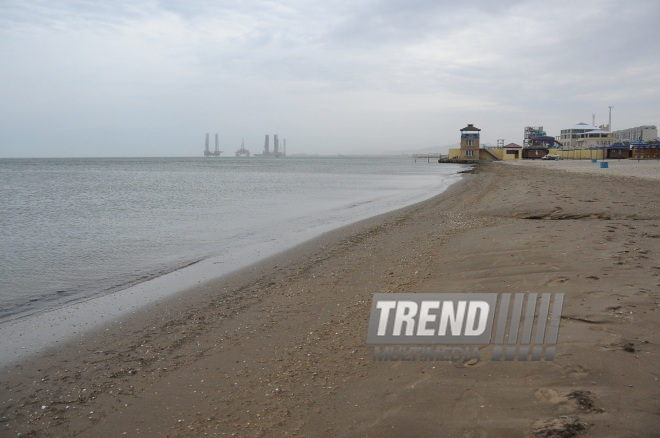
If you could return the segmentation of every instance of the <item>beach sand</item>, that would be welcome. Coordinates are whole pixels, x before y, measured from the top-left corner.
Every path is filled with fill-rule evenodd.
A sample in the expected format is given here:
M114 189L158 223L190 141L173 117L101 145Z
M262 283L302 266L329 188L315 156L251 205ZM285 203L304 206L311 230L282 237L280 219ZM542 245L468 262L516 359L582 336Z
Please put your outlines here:
M603 161L598 159L595 164L590 160L576 160L566 159L557 161L551 160L512 160L504 162L507 164L538 167L588 174L592 174L606 176L633 176L638 178L651 179L660 179L660 160L606 160L607 168L601 168L600 165Z
M443 194L428 201L340 229L221 280L205 284L34 359L1 370L0 436L353 436L398 437L405 436L522 437L535 436L652 437L660 431L660 348L658 339L660 294L660 188L654 178L637 178L555 170L566 161L526 165L482 164ZM481 346L479 362L423 361L374 362L374 347L365 343L373 293L414 293L457 292L525 293L565 292L556 360L539 362L491 361L491 346Z

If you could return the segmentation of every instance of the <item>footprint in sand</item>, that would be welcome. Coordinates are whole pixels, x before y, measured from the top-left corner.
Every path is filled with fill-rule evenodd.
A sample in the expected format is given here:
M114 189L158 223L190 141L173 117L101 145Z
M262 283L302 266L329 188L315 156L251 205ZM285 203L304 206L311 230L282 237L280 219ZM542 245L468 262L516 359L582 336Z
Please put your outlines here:
M481 394L471 389L466 389L453 406L453 413L457 418L462 417L466 419L476 419L478 416L481 408L480 407L484 405L485 400Z
M560 394L558 391L550 388L541 388L536 391L535 395L538 400L556 405L558 415L579 412L603 412L603 410L595 406L592 392L584 390L574 390L565 395Z
M389 407L385 408L378 417L373 420L370 425L370 429L376 428L380 426L387 427L383 425L385 425L393 422L396 423L396 418L399 417L402 408L399 402L399 398L398 394L393 392L389 392L384 395L384 399Z
M576 407L567 397L562 395L556 390L548 388L540 388L535 393L535 397L539 400L550 404L555 405L557 415L558 414L563 414L572 413L578 410Z
M638 296L648 296L653 295L653 291L645 288L642 288L638 291L633 293L633 295Z
M398 403L399 398L399 394L395 392L389 392L384 395L384 399L389 403L393 404Z
M568 365L563 368L562 372L562 376L575 379L576 378L580 378L588 376L591 374L588 369L580 365Z
M555 404L559 403L566 400L566 397L561 397L557 391L553 389L545 388L540 388L535 393L536 398L539 400Z
M562 276L557 277L553 278L552 279L548 281L543 285L548 286L559 285L565 283L570 280L570 278Z
M373 424L374 426L382 423L388 421L394 417L399 417L402 410L401 406L397 406L385 409L382 413L376 420Z

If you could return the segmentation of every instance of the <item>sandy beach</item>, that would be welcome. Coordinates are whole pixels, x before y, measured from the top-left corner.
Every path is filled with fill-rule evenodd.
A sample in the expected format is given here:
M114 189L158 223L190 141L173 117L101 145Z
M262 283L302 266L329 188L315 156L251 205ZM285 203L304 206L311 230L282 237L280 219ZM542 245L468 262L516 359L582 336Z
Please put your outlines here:
M656 160L606 160L607 168L601 168L600 165L603 161L598 159L595 164L590 160L573 160L567 159L558 161L550 160L515 160L507 161L506 164L519 165L530 167L538 167L552 169L556 169L564 171L605 176L633 176L637 178L652 179L660 179L660 161Z
M0 437L198 436L535 437L652 437L660 431L660 349L657 333L660 322L660 202L660 167L657 162L611 162L608 170L590 162L536 161L513 165L506 163L481 164L446 192L430 200L331 232L300 246L214 282L209 282L39 356L1 370ZM481 361L373 361L374 347L365 344L373 293L473 292L506 293L566 293L555 361L525 362L490 361L490 346L481 347Z

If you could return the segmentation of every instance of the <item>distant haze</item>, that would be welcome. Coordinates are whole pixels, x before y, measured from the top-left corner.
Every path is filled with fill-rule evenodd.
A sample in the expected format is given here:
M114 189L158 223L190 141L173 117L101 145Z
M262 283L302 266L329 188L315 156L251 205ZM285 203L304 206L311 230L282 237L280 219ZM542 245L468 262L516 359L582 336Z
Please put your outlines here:
M460 129L470 122L482 129L482 141L493 144L499 139L520 143L525 125L543 125L550 136L579 122L606 124L611 105L614 129L660 123L660 1L589 0L573 1L411 0L265 1L159 0L103 1L57 0L1 0L0 5L0 157L117 156L201 156L206 133L219 134L223 155L232 155L243 140L252 153L262 150L265 133L286 139L288 153L327 154L375 153L442 149L459 141Z

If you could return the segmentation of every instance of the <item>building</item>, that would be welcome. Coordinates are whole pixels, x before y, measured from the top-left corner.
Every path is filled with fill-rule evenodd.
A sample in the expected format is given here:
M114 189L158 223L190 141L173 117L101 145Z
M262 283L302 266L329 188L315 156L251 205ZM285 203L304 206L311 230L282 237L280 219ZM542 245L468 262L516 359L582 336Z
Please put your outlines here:
M561 130L560 140L561 144L558 149L549 151L553 154L556 154L565 159L628 159L631 155L631 151L629 146L623 144L618 140L614 133L609 131L608 125L597 127L583 123L579 123L570 128Z
M575 148L582 149L607 147L617 142L616 139L611 132L600 129L596 129L594 130L588 131L578 135L577 139L573 143Z
M527 126L524 128L523 145L524 148L529 148L533 146L546 146L541 143L539 139L544 136L546 136L546 132L543 130L543 126Z
M523 146L519 145L515 143L510 143L503 146L502 149L501 158L502 160L521 159L522 155Z
M482 146L480 142L480 129L471 124L461 129L461 137L460 148L449 149L449 157L448 161L493 160L511 160L523 158L523 146L514 143L504 144L504 139L498 139L498 146L494 147Z
M472 124L468 124L467 126L461 129L461 136L460 149L449 149L449 158L455 160L497 160L502 158L492 152L493 150L481 147L480 142L480 129L476 127Z
M559 141L563 146L565 148L573 148L577 147L577 142L581 135L591 131L599 130L599 128L591 125L586 124L581 122L567 129L562 129L559 137Z
M656 142L651 143L647 143L640 140L637 140L630 143L631 153L631 157L638 160L643 159L660 159L660 143Z
M643 125L637 127L614 131L612 133L616 140L621 143L626 142L628 143L636 141L640 141L649 142L658 139L658 131L656 125Z
M476 159L480 158L479 157L480 141L480 129L475 127L473 124L468 124L467 126L461 129L461 141L460 143L461 157Z

